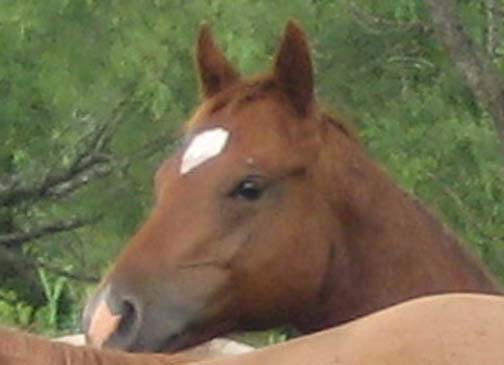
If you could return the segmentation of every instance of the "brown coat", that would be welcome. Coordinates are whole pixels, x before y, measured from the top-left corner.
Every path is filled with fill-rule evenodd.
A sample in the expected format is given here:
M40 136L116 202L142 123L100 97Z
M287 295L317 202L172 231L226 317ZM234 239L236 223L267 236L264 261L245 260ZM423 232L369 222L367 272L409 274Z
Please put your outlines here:
M447 294L421 298L397 305L341 326L246 354L202 361L192 361L186 357L154 354L129 354L104 350L97 350L87 347L79 348L9 331L0 332L0 365L169 365L176 364L209 365L360 365L370 364L377 365L496 365L504 363L504 297L474 294Z

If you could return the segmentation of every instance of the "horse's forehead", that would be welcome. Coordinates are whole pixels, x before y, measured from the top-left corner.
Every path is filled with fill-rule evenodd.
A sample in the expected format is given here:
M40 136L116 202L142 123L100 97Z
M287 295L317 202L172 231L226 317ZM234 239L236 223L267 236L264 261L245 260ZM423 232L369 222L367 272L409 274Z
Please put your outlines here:
M217 103L218 109L214 104L204 105L197 110L187 125L188 144L181 150L177 170L178 176L183 176L213 160L230 153L234 155L243 157L245 161L256 160L264 160L259 157L266 154L272 159L281 155L281 151L286 149L285 141L288 134L288 122L286 123L286 114L276 105L275 101L269 98L265 98L241 104L234 103L233 108L225 103Z
M198 129L207 128L213 124L215 119L219 120L220 124L229 129L238 129L245 132L254 129L258 127L264 130L278 122L283 122L286 118L288 113L287 108L280 94L273 92L247 92L229 95L225 94L217 98L205 102L197 108L192 118L188 121L187 126L189 131Z

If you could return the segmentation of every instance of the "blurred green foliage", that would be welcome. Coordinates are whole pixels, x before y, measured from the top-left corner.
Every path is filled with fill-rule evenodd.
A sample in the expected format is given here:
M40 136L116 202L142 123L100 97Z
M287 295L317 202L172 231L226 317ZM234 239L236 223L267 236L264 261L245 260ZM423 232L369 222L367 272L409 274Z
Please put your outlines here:
M89 280L77 280L63 273L101 275L150 209L152 198L152 179L156 165L174 148L178 128L197 103L197 84L193 70L192 50L199 23L209 21L228 55L245 74L262 70L270 64L286 19L294 17L302 21L312 40L317 68L317 92L322 103L336 107L351 118L371 151L403 185L436 208L444 220L454 227L475 249L498 276L504 280L504 174L496 136L489 115L476 102L438 43L433 40L427 12L421 1L327 0L293 0L280 4L258 0L152 0L148 1L90 0L4 1L0 4L0 184L3 179L35 180L49 171L67 168L76 157L85 137L104 123L118 120L106 152L114 169L111 174L94 180L64 197L32 200L8 207L0 207L0 235L70 216L100 217L94 225L30 241L8 250L32 263L20 269L0 254L0 322L52 334L76 330L83 299L90 287ZM483 46L487 24L481 1L460 1L460 12L476 42ZM503 70L502 43L492 59Z

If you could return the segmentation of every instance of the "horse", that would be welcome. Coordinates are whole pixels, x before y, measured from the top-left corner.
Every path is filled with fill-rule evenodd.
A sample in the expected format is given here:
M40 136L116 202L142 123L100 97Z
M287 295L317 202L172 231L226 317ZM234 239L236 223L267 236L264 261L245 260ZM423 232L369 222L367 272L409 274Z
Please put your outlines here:
M502 294L502 289L480 262L422 203L397 185L379 164L370 157L354 131L342 119L324 110L316 103L311 52L306 34L296 22L290 21L287 25L271 71L251 77L242 77L217 44L208 25L201 26L197 42L195 58L203 101L184 126L185 141L175 154L161 164L154 178L156 201L151 214L133 237L86 306L83 317L83 328L90 344L131 351L177 351L229 332L255 330L286 324L305 334L336 326L412 298L440 293L459 292Z
M227 356L211 359L195 359L184 355L146 354L130 353L90 347L75 347L9 331L0 331L0 364L5 365L179 365L303 365L307 364L322 365L359 365L363 364L384 365L422 364L441 365L460 365L501 364L504 360L504 297L479 294L444 294L414 299L333 328L244 354Z

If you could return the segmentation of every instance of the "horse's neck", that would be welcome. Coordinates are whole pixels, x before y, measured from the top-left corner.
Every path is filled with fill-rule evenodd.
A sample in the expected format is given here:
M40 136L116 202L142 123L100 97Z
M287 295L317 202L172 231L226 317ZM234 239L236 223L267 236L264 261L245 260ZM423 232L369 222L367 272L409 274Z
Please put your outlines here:
M333 244L333 257L326 275L323 296L326 308L325 318L317 326L334 325L414 297L435 293L463 291L491 293L499 293L500 289L494 280L481 265L459 242L453 233L437 220L423 205L397 186L381 168L368 158L363 150L352 141L339 141L332 145L342 147L340 143L348 143L347 150L340 150L327 161L338 175L331 177L334 200L331 205L343 233L338 232Z

